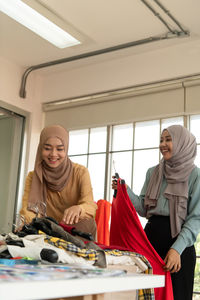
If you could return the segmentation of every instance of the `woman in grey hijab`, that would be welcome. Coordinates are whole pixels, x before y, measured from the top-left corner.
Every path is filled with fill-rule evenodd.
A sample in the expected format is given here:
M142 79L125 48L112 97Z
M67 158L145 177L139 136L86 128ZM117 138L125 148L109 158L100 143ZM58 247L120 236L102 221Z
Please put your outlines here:
M174 298L176 300L192 300L194 277L194 273L196 258L194 243L200 230L200 169L195 166L194 162L197 150L196 139L185 127L178 125L173 125L163 130L160 141L160 150L163 157L158 165L148 170L146 175L146 179L139 197L131 191L127 185L127 191L134 206L139 215L148 219L148 221L144 229L148 238L155 249L165 262L165 270L170 271L172 279ZM114 181L113 188L116 188Z

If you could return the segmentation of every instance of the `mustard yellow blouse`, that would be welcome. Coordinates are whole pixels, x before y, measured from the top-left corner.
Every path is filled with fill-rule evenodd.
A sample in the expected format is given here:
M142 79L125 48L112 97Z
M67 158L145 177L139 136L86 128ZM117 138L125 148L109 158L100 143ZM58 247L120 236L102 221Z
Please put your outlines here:
M51 217L60 222L63 216L64 210L74 205L79 205L82 209L80 217L80 220L95 217L97 206L94 201L90 177L88 169L83 166L73 162L73 169L72 174L67 184L62 191L58 192L54 192L50 190L47 190L47 195L46 210L47 216ZM30 192L33 174L33 171L28 174L26 179L23 198L22 203L22 207L20 211L20 215L23 215L28 223L35 217L35 213L31 211L27 210L28 197Z

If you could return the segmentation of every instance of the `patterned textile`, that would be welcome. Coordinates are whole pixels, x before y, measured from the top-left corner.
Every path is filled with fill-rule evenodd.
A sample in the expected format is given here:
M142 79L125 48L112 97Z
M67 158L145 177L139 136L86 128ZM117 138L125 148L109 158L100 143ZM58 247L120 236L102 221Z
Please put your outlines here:
M138 292L138 300L154 300L155 298L154 294L154 290L152 289L144 289L146 290L140 289Z
M40 231L39 230L39 234L44 234L45 236L44 241L49 244L61 249L71 252L77 255L78 256L82 257L91 261L97 261L98 259L98 254L96 250L92 249L82 249L78 247L72 243L56 237L49 236Z

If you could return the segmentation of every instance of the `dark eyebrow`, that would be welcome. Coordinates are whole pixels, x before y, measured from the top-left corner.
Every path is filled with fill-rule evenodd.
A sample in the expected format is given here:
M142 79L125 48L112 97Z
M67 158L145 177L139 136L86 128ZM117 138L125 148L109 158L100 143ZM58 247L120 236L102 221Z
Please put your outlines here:
M166 137L172 137L169 135L165 136L161 136L161 138Z
M43 144L46 146L48 146L52 147L52 145L47 143ZM64 147L64 145L62 144L58 145L56 146L58 147Z
M169 135L164 137L162 136L161 135L160 140L164 139L165 138L171 138L171 136Z

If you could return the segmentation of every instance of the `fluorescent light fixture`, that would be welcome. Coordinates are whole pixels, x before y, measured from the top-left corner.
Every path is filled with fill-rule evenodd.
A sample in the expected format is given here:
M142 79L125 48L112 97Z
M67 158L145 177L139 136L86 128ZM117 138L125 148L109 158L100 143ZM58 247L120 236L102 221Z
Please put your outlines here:
M59 48L64 48L79 44L80 42L65 31L52 22L32 8L20 0L0 0L0 10L7 15L23 25L37 34Z

